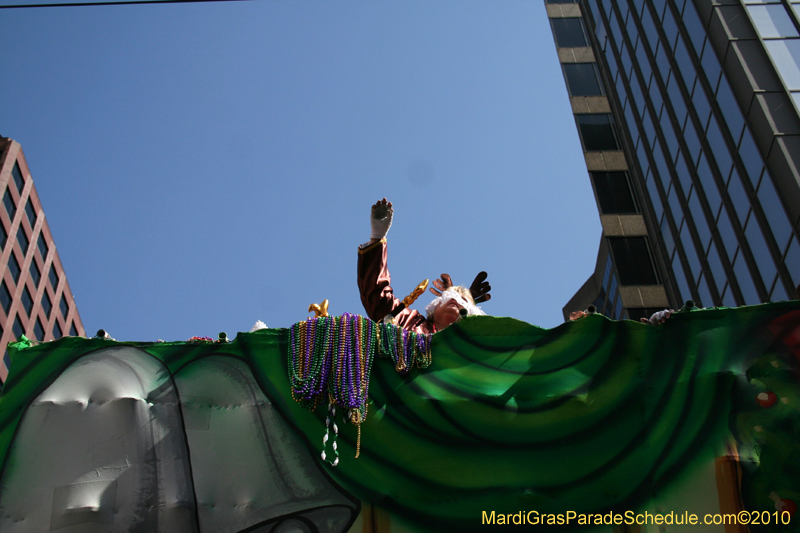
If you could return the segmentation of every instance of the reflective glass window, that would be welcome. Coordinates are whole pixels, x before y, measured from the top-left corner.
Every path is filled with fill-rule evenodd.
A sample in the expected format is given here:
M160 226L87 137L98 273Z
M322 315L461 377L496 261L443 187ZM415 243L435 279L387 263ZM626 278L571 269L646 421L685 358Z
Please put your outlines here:
M684 24L691 39L698 57L702 53L706 32L693 4L690 2L684 10L682 16Z
M17 191L21 194L23 190L24 186L24 179L21 170L15 161L12 171L12 176L17 188Z
M724 119L727 124L733 139L738 139L744 126L744 119L740 109L727 81L723 75L720 81L716 96L716 100L722 112Z
M610 75L611 80L615 80L616 76L618 72L618 66L615 58L613 53L608 53L604 55Z
M600 85L595 64L593 63L567 63L562 65L566 77L569 94L573 96L599 96L603 94Z
M711 108L699 78L695 83L694 90L691 97L701 126L704 128L708 122L711 112Z
M651 82L649 91L649 95L652 101L653 108L657 114L660 114L663 106L663 101L659 86L655 81L655 77L653 77L653 81Z
M656 64L661 75L662 81L666 84L669 78L670 70L671 69L668 58L663 46L661 46L657 52L655 56Z
M639 135L638 127L637 127L633 109L632 105L626 105L624 112L624 118L632 139L636 139Z
M45 316L49 318L52 308L52 302L47 292L48 291L44 291L41 302L43 309L45 313Z
M665 217L661 223L660 228L662 237L664 241L665 246L667 253L667 261L670 261L675 250L675 243L669 223L668 219Z
M759 270L767 288L769 288L772 281L777 273L777 270L764 237L754 216L751 215L750 219L744 231L745 237L748 243Z
M17 240L24 256L26 255L29 247L30 242L28 238L22 225L20 225L17 234Z
M715 305L712 297L708 287L708 283L707 276L703 275L699 282L697 286L698 294L700 298L700 302L698 304L699 307L714 307Z
M652 178L647 181L647 187L656 217L656 220L660 219L663 213L663 207L660 195L658 194L657 180L656 178Z
M10 189L6 188L3 199L3 203L8 214L9 219L13 221L14 217L16 213L16 204L11 196Z
M794 3L790 5L794 11L797 15L799 18L800 16L800 4Z
M667 38L667 44L671 50L674 47L676 39L678 35L678 28L670 9L666 9L664 14L663 23L663 29L665 34Z
M63 336L63 332L58 322L58 320L54 321L53 332L54 339L58 339L62 337Z
M769 299L774 302L775 301L785 301L793 298L789 297L779 277L776 282Z
M708 252L707 261L710 269L715 279L719 285L723 284L727 277L716 246L713 243Z
M669 167L665 159L662 151L660 146L657 142L654 147L652 152L655 163L663 183L666 183L670 178Z
M751 182L756 182L761 174L764 166L763 160L750 132L746 127L742 137L739 148L739 154L750 178Z
M611 116L607 114L585 114L581 115L576 115L576 119L585 150L588 151L606 151L619 149L611 120Z
M34 207L29 197L26 203L25 212L31 226L32 227L36 224L37 215Z
M682 38L679 37L677 44L676 44L674 57L679 68L685 84L687 88L691 88L696 75L696 70L691 60Z
M621 47L620 56L620 63L622 72L626 78L629 78L632 67L632 60L628 51L628 47L623 44L619 46Z
M604 270L603 283L603 290L607 287L609 280L611 272L612 262L610 254L607 258L606 265Z
M646 48L642 42L640 42L635 52L636 57L637 59L638 67L641 72L642 78L644 80L645 84L649 83L650 78L652 74L652 68L646 52Z
M734 168L727 190L735 209L737 216L743 225L750 207L750 202L747 194L741 182L735 169Z
M684 301L693 299L682 264L680 260L680 255L676 254L673 259L672 264L673 277L677 283L680 293L680 299Z
M12 329L12 330L16 338L19 339L23 334L24 336L24 329L21 322L18 315L17 317L16 315Z
M582 20L581 18L552 18L551 22L558 47L583 47L587 46L587 42Z
M656 138L655 133L655 129L651 119L649 113L645 113L642 117L642 124L644 132L645 141L648 146L652 146L652 145Z
M686 119L687 111L682 94L679 88L677 78L672 77L667 86L667 91L669 95L669 99L671 103L679 125L683 125Z
M49 278L51 285L52 288L54 292L57 288L59 280L59 276L57 272L56 271L54 264L52 264L49 273Z
M693 221L701 243L704 255L711 240L711 232L698 195L696 192L689 197L689 207Z
M641 17L641 22L643 27L644 33L653 51L658 40L658 33L649 10L645 9Z
M760 303L760 299L759 296L749 272L747 265L741 252L737 256L733 265L733 270L744 300L742 303L746 305L752 305Z
M7 267L12 276L13 280L18 283L21 270L19 263L13 251L9 257L9 258Z
M44 329L38 316L35 321L34 330L34 336L36 340L43 341L45 334Z
M8 236L4 226L0 222L0 253L4 247L7 241Z
M655 10L656 18L659 21L663 19L664 14L666 7L666 0L652 0L652 3Z
M736 307L736 304L730 284L728 284L725 289L724 293L722 297L722 305L726 307Z
M25 310L27 315L29 316L33 308L33 300L29 290L28 290L27 286L24 285L21 297L21 301Z
M641 90L638 80L634 77L631 81L630 86L631 91L631 95L638 111L640 115L646 113L645 107L645 103L644 96Z
M59 304L62 315L66 320L68 314L69 308L67 301L63 293Z
M619 50L623 43L622 32L620 28L619 24L615 16L609 16L609 26L613 39L613 43L617 50Z
M793 37L799 35L788 13L782 4L772 4L770 5L748 5L747 9L759 33L762 38Z
M677 159L677 162L675 166L676 174L678 175L679 181L683 190L686 191L691 190L692 184L693 184L690 172L686 164L682 153Z
M732 159L727 145L725 142L716 120L712 118L709 123L706 135L706 139L710 145L712 154L722 177L728 177L732 164Z
M74 337L77 336L78 336L78 332L74 323L75 322L73 322L70 327L70 335Z
M787 269L795 287L800 286L800 245L798 245L797 238L792 238L789 248L784 259L784 264Z
M696 163L699 155L702 149L702 146L692 121L688 121L684 130L684 141L686 142L689 152L687 160L691 161L692 164Z
M604 23L602 19L596 12L596 2L590 2L589 5L593 8L593 12L595 12L595 19L594 17L595 26L594 30L600 49L604 52L606 51L607 37L607 31Z
M693 279L697 278L702 270L700 260L698 256L688 228L688 224L684 224L679 236L684 253L693 275Z
M5 282L6 281L0 281L0 304L4 310L6 314L9 312L12 301L12 297L10 292Z
M800 89L800 40L791 39L785 40L766 40L765 44L784 81L790 90L795 90Z
M37 264L35 259L31 261L29 270L31 279L33 280L34 287L38 287L39 283L41 279L41 272Z
M45 239L42 232L40 232L38 237L37 244L39 250L42 258L44 260L46 259L49 248Z
M677 187L673 186L668 193L667 198L668 203L674 220L676 224L683 218L683 213L680 201L677 194L676 188Z
M724 208L720 213L718 218L717 229L722 239L724 246L727 251L727 257L732 258L734 253L738 247L738 237L732 226L726 210Z
M712 91L715 91L721 72L719 61L712 46L708 43L704 48L701 60L702 71L703 71L708 81Z
M602 213L607 214L619 214L634 213L638 212L632 193L629 182L628 176L626 172L592 172L591 175Z
M704 154L702 154L699 160L697 169L699 179L706 197L711 212L715 215L718 211L721 204L721 197L717 185L706 160Z
M785 250L786 246L792 234L792 228L781 201L776 191L769 174L765 173L756 195L760 203L779 248L781 255Z
M663 113L660 121L663 137L666 142L670 161L674 160L674 158L678 151L678 141L673 129L673 126L668 113Z
M621 285L650 285L657 284L657 279L650 255L649 248L646 238L642 237L607 238L614 257Z

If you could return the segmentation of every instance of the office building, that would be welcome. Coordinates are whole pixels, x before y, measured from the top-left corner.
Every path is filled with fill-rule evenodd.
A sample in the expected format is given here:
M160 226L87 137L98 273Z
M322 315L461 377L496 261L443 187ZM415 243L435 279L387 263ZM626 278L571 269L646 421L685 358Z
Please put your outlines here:
M45 341L57 339L65 335L84 335L84 329L27 164L20 145L11 139L0 137L0 188L3 206L0 210L0 266L2 274L0 281L0 341L4 349L3 362L0 366L0 381L5 381L10 363L8 352L5 347L23 334L32 340Z
M639 318L667 305L676 309L689 299L704 307L746 305L792 298L800 281L800 245L798 238L800 203L800 3L776 0L587 0L577 3L561 0L545 1L602 222L603 233L595 272L564 309L565 315L594 303L602 313L615 318Z

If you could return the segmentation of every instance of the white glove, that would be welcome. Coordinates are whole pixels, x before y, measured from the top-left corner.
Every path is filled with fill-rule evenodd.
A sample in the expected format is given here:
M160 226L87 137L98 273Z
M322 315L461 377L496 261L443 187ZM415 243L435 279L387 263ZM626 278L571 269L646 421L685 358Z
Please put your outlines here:
M383 239L387 235L392 223L393 211L391 202L387 202L385 198L372 206L370 219L371 227L371 231L370 240L378 240Z
M671 314L675 312L674 310L666 310L665 310L654 313L649 319L649 323L652 325L658 325L662 324L666 322L666 320L670 318Z

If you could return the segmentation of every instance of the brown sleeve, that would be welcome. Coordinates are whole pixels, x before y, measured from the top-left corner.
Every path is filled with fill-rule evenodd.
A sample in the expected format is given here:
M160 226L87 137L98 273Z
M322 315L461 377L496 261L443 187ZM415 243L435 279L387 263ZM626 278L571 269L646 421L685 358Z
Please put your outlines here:
M394 296L387 264L387 248L386 239L359 249L358 262L358 285L363 306L369 318L377 322L401 305L401 301ZM418 311L406 308L395 317L395 323L407 330L430 334L435 328Z

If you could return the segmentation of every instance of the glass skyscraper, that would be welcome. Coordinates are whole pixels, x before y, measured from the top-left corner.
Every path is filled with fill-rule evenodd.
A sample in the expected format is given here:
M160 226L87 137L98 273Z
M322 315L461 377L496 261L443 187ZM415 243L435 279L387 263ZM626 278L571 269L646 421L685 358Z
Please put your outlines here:
M667 305L676 309L689 299L704 307L746 305L792 298L800 281L800 245L798 238L800 204L800 3L776 0L583 0L580 4L563 0L547 0L546 6L604 229L595 273L564 308L564 315L592 304L612 318L638 318Z

